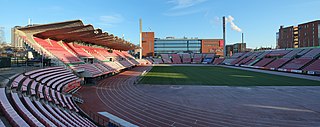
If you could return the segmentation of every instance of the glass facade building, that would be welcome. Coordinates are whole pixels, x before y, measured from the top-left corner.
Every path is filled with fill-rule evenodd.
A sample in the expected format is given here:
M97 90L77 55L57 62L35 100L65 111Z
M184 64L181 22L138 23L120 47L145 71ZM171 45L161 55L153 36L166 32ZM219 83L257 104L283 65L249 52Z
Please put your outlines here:
M189 38L185 38L187 37L181 38L168 37L164 38L157 38L153 37L155 36L154 32L142 32L141 34L142 46L142 55L143 57L147 57L160 56L160 54L166 54L187 53L191 54L195 53L199 53L210 54L223 55L223 50L224 46L223 39L209 39Z
M201 53L201 40L197 39L158 39L156 38L154 42L154 51L155 55L157 55L165 53Z

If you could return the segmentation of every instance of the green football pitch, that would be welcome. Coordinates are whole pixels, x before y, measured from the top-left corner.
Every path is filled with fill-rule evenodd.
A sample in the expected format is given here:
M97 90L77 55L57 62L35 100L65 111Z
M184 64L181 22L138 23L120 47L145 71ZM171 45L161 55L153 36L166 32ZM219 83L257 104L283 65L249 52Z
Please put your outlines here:
M146 84L169 85L203 85L226 86L320 86L320 82L318 81L309 80L289 77L269 74L242 70L221 67L207 66L154 66L152 70L142 77L139 84Z

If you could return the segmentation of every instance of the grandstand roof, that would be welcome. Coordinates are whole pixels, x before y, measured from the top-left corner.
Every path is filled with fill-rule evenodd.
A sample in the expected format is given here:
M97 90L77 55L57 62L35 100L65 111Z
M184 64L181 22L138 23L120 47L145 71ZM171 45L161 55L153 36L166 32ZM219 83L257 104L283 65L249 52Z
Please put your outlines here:
M62 40L66 42L85 42L98 45L105 46L112 49L121 50L125 50L125 51L134 49L139 48L133 44L123 39L103 31L100 29L96 29L91 25L84 25L82 21L80 20L74 20L70 21L60 22L48 24L34 25L20 28L18 29L26 33L32 34L37 37L44 38L49 38L55 40Z

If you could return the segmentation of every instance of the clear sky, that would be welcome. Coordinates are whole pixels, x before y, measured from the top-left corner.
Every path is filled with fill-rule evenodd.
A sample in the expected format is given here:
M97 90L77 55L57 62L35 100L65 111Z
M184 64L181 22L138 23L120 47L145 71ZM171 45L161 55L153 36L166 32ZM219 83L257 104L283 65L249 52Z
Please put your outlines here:
M245 41L248 47L254 48L264 46L276 46L276 33L281 25L289 26L314 20L319 20L320 4L320 0L86 0L88 1L80 0L0 0L0 26L5 27L6 37L7 42L11 41L10 30L13 26L25 26L28 22L28 18L31 18L32 23L39 24L58 22L69 20L81 19L85 24L89 24L120 37L124 34L125 39L130 41L135 44L139 44L139 18L143 18L143 31L154 31L157 38L163 38L169 36L173 36L179 38L183 37L214 38L222 38L222 16L231 16L234 18L233 22L235 27L238 26L245 34ZM241 41L241 33L231 29L231 23L227 23L227 44L230 44Z

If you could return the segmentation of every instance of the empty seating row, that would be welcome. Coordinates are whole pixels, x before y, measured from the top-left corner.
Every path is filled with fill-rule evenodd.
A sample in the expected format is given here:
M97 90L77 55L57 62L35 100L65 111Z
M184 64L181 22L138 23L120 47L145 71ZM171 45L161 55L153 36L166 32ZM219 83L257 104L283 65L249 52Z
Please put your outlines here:
M40 38L34 37L34 39L37 43L41 45L42 47L50 52L60 60L64 62L65 63L72 63L81 62L81 60L73 54L69 52L55 41L53 40L44 40Z
M245 53L240 57L237 59L233 61L232 61L230 65L234 65L239 64L240 60L241 61L252 54L252 52L248 52L246 53Z
M13 107L10 103L7 97L5 88L0 88L0 102L1 110L4 114L5 116L12 126L29 127L28 123L23 119L20 116Z
M41 122L39 122L37 118L30 113L29 111L24 105L21 101L17 93L11 93L11 94L15 107L17 107L18 115L19 113L21 117L31 126L41 126L45 127L44 126Z
M202 54L194 54L194 56L192 60L192 63L201 63L203 58Z
M302 70L307 71L309 71L313 73L316 72L320 72L320 59L317 59L309 65L302 69Z
M301 58L297 59L294 59L290 61L290 62L286 64L282 67L281 68L285 69L298 70L300 69L308 63L312 61L312 59L308 58Z
M164 63L169 64L173 63L172 62L168 54L160 54L162 58L163 62Z
M135 65L137 65L141 64L137 61L136 61L134 57L127 52L120 52L124 54L129 61L131 61L131 63Z
M153 63L160 64L164 63L162 59L160 58L153 58L154 63L153 61Z
M89 64L84 62L88 60L86 59L91 59L95 58L102 63L106 61L110 61L109 58L115 59L114 62L118 61L117 66L120 66L113 70L117 70L131 67L139 64L131 55L126 52L119 51L115 50L111 54L107 49L98 47L82 45L74 43L68 43L61 41L57 41L49 39L42 39L37 37L33 37L34 42L38 43L41 47L45 49L61 61L71 67L71 69L75 70L75 72L82 72L84 71L90 74L84 74L85 77L90 76L94 77L109 73L111 72L98 64ZM47 52L43 52L44 54ZM41 75L43 74L38 74Z
M204 63L208 63L208 64L213 62L213 60L215 56L215 54L208 54L204 57L203 62Z
M115 62L104 62L103 64L107 67L115 71L118 71L124 69L125 67L120 64L121 63Z
M103 74L102 71L95 67L94 65L90 64L79 64L75 65L69 67L77 72L81 72L85 71L91 74L93 78L94 77L95 77L99 75Z
M80 57L91 58L93 58L93 56L88 53L82 48L76 44L70 43L66 43L65 47L66 46L70 48L69 49L75 53Z
M172 63L175 64L181 64L182 62L181 63L181 59L179 55L180 54L171 54L172 59Z
M319 64L320 62L319 58L320 54L320 48L308 48L304 49L293 49L281 50L277 50L254 52L250 52L244 53L240 56L231 57L225 60L224 64L231 65L240 65L238 66L257 68L275 70L292 72L301 73L316 74L320 74L320 68ZM231 63L229 62L232 61Z
M99 63L94 63L94 64L97 68L103 72L105 73L103 74L106 74L112 72L112 70L110 70L106 67Z
M272 62L275 58L264 58L255 64L254 65L254 66L263 67L264 67L268 64Z
M182 57L182 62L185 63L191 63L191 59L190 54L183 54Z
M186 54L186 53L184 54L160 54L161 58L152 58L150 59L152 63L161 64L163 63L168 64L179 64L183 63L187 64L194 63L203 63L212 64L214 59L217 56L214 54L193 54L193 58L191 58L191 54Z
M47 79L47 77L52 77L55 75L43 74L47 76L37 75L38 74L47 71L52 73L53 68L49 68L45 69L41 69L21 74L13 78L12 82L9 82L8 89L10 90L5 90L8 88L0 88L0 109L4 112L5 116L12 126L18 126L96 126L87 119L82 117L77 114L78 110L73 103L71 99L71 96L67 96L58 91L51 86L46 83L46 82L42 83L43 80ZM21 87L25 85L28 90L33 89L33 92L27 92ZM61 82L56 85L61 87ZM55 79L49 79L48 82L50 82ZM66 70L64 70L57 70L62 72ZM41 96L34 96L35 94ZM7 96L10 96L10 100ZM39 78L39 80L35 79ZM30 78L33 77L33 79Z
M225 59L223 58L215 58L213 62L214 65L218 65L222 63Z

